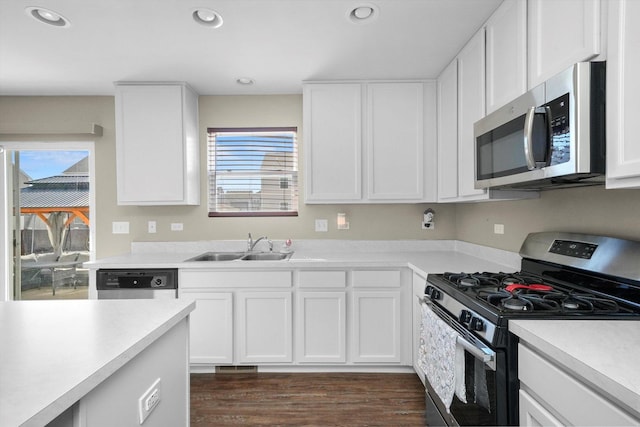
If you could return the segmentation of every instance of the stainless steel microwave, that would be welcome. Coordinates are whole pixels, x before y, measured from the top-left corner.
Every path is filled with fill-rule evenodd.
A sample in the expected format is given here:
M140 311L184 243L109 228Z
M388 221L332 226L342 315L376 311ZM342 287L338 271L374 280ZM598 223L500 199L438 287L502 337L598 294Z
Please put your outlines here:
M605 62L584 62L576 64L487 116L474 124L475 150L475 188L546 189L600 184L604 183L605 161Z

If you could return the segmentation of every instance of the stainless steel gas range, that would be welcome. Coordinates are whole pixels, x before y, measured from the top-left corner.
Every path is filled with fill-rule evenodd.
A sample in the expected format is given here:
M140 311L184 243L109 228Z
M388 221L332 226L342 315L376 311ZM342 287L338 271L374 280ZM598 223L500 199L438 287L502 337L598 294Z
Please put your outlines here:
M555 232L531 233L523 243L520 253L522 257L521 270L515 273L489 272L450 272L428 275L422 302L423 322L421 345L421 362L426 373L427 403L426 421L428 426L447 425L518 425L517 337L509 332L509 319L599 319L640 320L640 242L600 236Z

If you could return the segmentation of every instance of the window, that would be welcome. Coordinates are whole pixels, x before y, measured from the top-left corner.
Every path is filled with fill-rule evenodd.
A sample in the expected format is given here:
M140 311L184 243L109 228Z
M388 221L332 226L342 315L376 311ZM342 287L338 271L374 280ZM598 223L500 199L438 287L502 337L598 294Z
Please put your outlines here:
M296 134L298 128L208 128L208 148L209 216L297 216L298 206L298 167Z

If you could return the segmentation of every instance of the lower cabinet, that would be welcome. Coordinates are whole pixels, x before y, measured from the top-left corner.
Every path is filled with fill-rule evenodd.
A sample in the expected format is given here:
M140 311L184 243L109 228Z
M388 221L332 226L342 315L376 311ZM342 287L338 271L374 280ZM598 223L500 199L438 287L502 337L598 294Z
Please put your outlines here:
M297 328L296 341L296 359L302 363L346 363L346 292L318 291L319 292L301 291L297 297L297 313L296 324Z
M336 270L246 271L183 269L180 273L179 298L196 300L196 308L190 316L190 361L192 368L207 369L219 365L302 365L306 366L363 365L411 366L411 316L409 270L393 269L362 270L348 269Z
M352 361L357 362L384 363L397 363L401 361L401 344L400 291L353 291L352 318L353 329L352 336Z
M211 292L183 290L180 298L196 300L196 309L190 314L190 363L195 364L233 364L233 294L229 292Z
M426 278L414 272L412 276L412 280L413 290L411 299L413 305L412 310L413 316L412 339L413 363L414 370L424 384L425 381L425 374L419 363L420 357L419 350L421 338L422 320L422 307L419 298L424 298L424 293Z
M246 364L259 363L271 363L276 362L283 363L292 362L292 293L288 292L237 292L237 329L236 333L238 350L238 362Z
M592 426L623 426L640 425L640 420L634 418L606 397L600 392L585 383L568 370L552 362L546 357L521 342L518 346L518 373L520 381L520 426L561 425Z

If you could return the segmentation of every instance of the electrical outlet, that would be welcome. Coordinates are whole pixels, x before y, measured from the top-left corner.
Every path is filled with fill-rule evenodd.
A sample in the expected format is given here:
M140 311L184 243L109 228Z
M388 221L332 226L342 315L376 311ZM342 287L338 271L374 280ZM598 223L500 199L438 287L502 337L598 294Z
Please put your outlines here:
M434 230L435 228L435 223L433 222L423 222L422 225L422 229L427 230Z
M183 223L171 223L171 231L183 231Z
M148 233L156 233L157 229L157 226L156 221L148 221Z
M138 405L139 407L139 423L143 424L146 419L159 403L161 399L161 380L159 377L151 386L139 399Z
M328 220L324 219L316 219L315 222L315 231L318 232L327 232L328 230Z
M504 234L504 225L502 224L494 224L494 234Z

